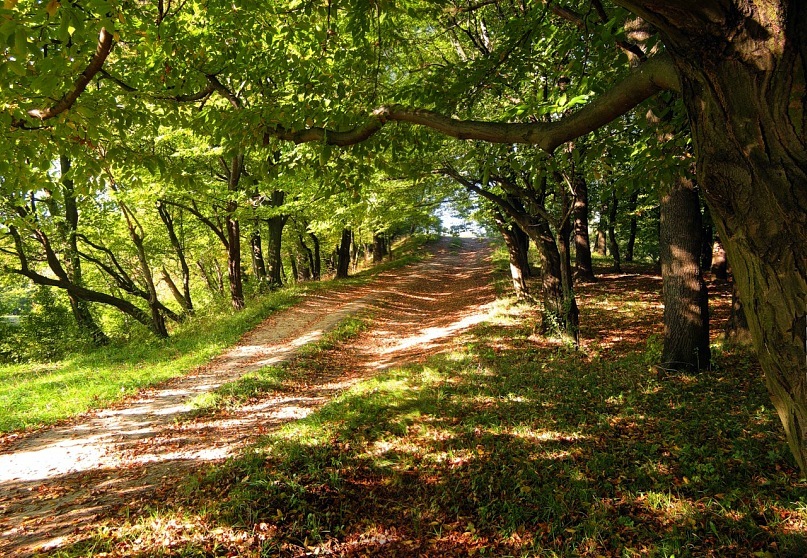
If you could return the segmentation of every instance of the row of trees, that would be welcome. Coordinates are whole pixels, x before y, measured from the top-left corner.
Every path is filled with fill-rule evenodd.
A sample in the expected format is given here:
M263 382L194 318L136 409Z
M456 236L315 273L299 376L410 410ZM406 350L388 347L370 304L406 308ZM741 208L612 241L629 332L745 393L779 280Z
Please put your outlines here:
M508 218L539 245L544 273L542 295L546 311L572 337L576 330L569 239L576 227L583 239L584 191L598 181L638 192L638 184L651 184L661 208L661 256L667 302L680 298L698 303L667 310L693 327L705 327L704 293L697 269L701 242L682 232L700 228L697 193L701 193L730 260L769 387L797 461L807 471L807 377L805 369L807 175L805 71L807 13L793 0L702 0L698 2L622 0L432 2L417 0L389 4L375 0L112 3L102 0L69 2L9 1L2 10L3 80L2 134L15 155L0 163L7 251L23 254L26 242L36 242L51 271L43 277L58 287L72 281L74 252L68 233L60 249L37 231L37 216L47 215L43 184L54 183L54 161L67 156L72 166L55 182L72 184L93 199L116 204L135 253L146 251L145 229L128 196L133 189L155 189L167 206L190 213L216 206L218 232L207 226L226 250L233 303L240 304L237 259L244 209L254 205L281 222L288 203L336 215L343 206L321 201L368 196L369 184L385 184L381 175L441 187L450 181L494 203L505 230ZM148 287L138 296L149 304L141 312L167 314ZM287 186L298 176L321 197ZM108 264L119 290L126 280L114 263ZM31 261L21 257L18 272L37 274ZM90 256L100 260L106 244L97 243Z

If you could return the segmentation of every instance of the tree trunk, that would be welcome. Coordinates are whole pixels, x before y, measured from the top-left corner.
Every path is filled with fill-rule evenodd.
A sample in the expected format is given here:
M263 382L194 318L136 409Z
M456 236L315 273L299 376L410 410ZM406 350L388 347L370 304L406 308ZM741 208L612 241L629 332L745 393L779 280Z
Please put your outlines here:
M605 213L607 210L607 206L603 204L601 211L596 230L596 238L594 250L598 255L607 256L607 237L606 233L608 225Z
M529 290L526 279L529 275L529 270L526 255L523 249L523 244L521 237L526 236L520 228L507 222L499 210L494 210L494 221L507 246L510 266L511 277L514 291L518 299L525 299L529 298Z
M711 249L712 255L710 269L716 280L724 281L728 281L728 260L722 244L719 238L715 240Z
M703 221L701 243L701 261L700 265L703 273L711 269L713 256L713 246L714 228L708 208L708 206L704 206L703 211Z
M312 257L311 267L312 271L312 277L315 281L319 281L321 278L321 251L320 242L317 236L313 233L309 233L309 235L312 240L314 247Z
M639 194L638 190L632 193L629 199L628 206L628 211L630 216L629 235L626 247L624 261L627 262L634 262L634 250L637 233L638 221L636 213Z
M250 239L251 254L253 273L254 276L259 283L265 281L267 274L265 262L263 255L261 234L259 228L259 221L256 220Z
M385 240L385 236L383 232L375 232L373 236L373 263L377 264L382 262L384 257L387 255L387 249Z
M735 344L747 345L752 343L752 339L745 313L736 288L736 283L732 283L732 304L729 318L726 325L724 336L725 340Z
M268 266L268 277L269 283L272 288L276 288L282 286L283 280L282 245L282 238L283 230L288 219L288 215L278 214L268 219L267 218L268 230L267 248ZM285 192L281 190L273 190L271 197L271 206L275 208L279 208L285 203Z
M612 190L611 196L611 200L609 208L608 229L609 247L614 263L614 271L617 273L622 273L619 248L615 232L615 227L617 218L618 202L615 190Z
M243 291L241 264L240 237L240 229L238 220L232 217L232 213L235 209L235 203L229 204L229 215L226 220L227 245L228 275L230 290L231 303L234 309L239 310L245 308L245 301Z
M661 199L660 247L662 271L664 311L664 344L660 367L663 371L676 370L698 370L709 366L710 358L708 304L707 292L700 268L701 230L701 216L697 192L692 181L681 177Z
M570 249L570 239L573 226L567 217L559 227L557 244L559 253L561 280L561 286L563 294L563 306L562 310L564 333L564 337L569 340L576 346L578 345L579 319L579 312L573 290L573 282ZM566 215L569 201L568 195L563 195L563 211ZM566 190L561 184L560 189L565 194Z
M351 255L350 251L352 238L352 233L351 229L345 228L342 232L340 245L337 248L336 279L344 279L348 278Z
M74 182L65 176L70 171L71 161L69 157L61 154L60 159L61 188L63 200L63 210L64 220L59 220L56 224L61 237L60 241L64 246L64 267L70 281L78 286L83 284L81 261L78 249L77 240L79 215L74 186ZM68 299L79 330L89 337L96 346L107 345L110 341L107 335L101 330L91 313L87 302L78 298L68 291ZM53 217L59 216L60 211L52 197L47 205Z
M217 285L208 271L201 260L197 260L196 264L210 291L215 295L223 295L222 290L219 285Z
M158 200L157 204L158 214L165 225L168 233L170 242L179 262L180 266L183 290L182 291L182 298L185 302L182 307L190 314L193 314L193 305L190 292L190 270L186 260L184 248L177 235L174 225L174 219L165 204Z
M188 311L187 305L187 301L176 285L172 278L164 266L161 270L163 280L169 288L178 304L182 307L184 311Z
M584 177L575 174L575 193L573 214L574 218L575 270L575 279L585 282L594 282L596 279L593 268L590 244L589 231L588 187Z
M789 446L803 474L807 475L807 254L807 136L806 62L807 58L807 11L798 0L740 0L692 3L683 11L673 2L618 1L658 27L678 69L684 101L692 127L698 173L718 234L725 247L771 396L784 427Z

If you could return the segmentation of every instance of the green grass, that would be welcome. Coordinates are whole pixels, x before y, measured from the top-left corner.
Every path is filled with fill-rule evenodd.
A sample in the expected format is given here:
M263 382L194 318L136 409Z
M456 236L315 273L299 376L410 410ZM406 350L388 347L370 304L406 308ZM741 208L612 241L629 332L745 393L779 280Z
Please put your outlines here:
M336 284L331 281L298 284L251 300L244 311L234 312L225 307L212 308L207 314L202 313L177 329L167 341L145 337L126 344L118 344L83 354L74 355L58 362L0 365L0 433L9 432L51 424L96 408L101 408L135 393L140 389L186 373L209 360L236 342L243 334L256 326L271 313L295 304L303 294L332 289ZM380 273L419 261L427 254L421 247L432 239L421 235L407 239L395 247L396 259L373 267L338 285L366 284ZM267 379L247 378L243 383L253 382L259 384ZM256 389L271 387L257 385Z
M241 456L188 480L170 503L101 531L64 554L86 554L87 544L101 544L127 555L209 556L212 549L248 556L290 555L331 548L378 556L440 555L629 557L746 556L804 556L807 552L807 488L790 461L758 369L746 352L720 352L715 371L656 380L641 352L610 358L593 357L552 344L536 343L523 315L505 305L500 317L464 336L462 349L367 380L303 420L292 422ZM294 363L294 374L316 371L315 360L327 359L328 347ZM169 547L161 546L164 525L185 524Z

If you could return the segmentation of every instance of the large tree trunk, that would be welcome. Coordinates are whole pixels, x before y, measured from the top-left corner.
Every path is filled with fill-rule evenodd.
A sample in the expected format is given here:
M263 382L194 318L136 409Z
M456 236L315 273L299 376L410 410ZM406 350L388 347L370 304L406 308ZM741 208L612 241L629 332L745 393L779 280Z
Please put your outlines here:
M596 278L593 269L589 233L589 221L588 188L584 177L576 174L574 183L575 187L574 209L573 213L574 221L575 267L575 279L585 282L595 282Z
M807 66L807 11L800 0L735 0L723 2L688 3L686 10L671 2L619 1L658 27L678 68L694 141L698 173L714 222L727 253L772 400L783 423L789 445L803 474L807 474L807 267L807 215L807 98L805 94Z
M701 231L701 216L697 192L691 180L682 177L661 198L660 248L662 271L664 311L664 345L660 367L664 370L697 370L708 367L710 360L708 307L708 298L700 267Z
M352 238L352 232L350 228L346 228L342 231L340 244L337 248L336 279L343 279L348 278L351 255L350 251Z

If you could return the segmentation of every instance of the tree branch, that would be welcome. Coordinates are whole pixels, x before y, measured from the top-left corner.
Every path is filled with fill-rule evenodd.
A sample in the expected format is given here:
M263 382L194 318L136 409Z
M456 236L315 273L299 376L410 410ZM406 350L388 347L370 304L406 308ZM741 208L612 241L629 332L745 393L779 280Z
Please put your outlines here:
M308 128L292 132L279 125L266 131L264 137L265 144L273 137L297 143L318 142L339 146L345 146L362 142L374 135L389 121L406 122L431 128L445 135L459 139L488 141L494 143L536 145L550 154L560 145L597 129L624 114L645 100L664 90L679 91L680 87L675 67L668 56L662 55L650 59L633 70L619 83L579 110L556 121L548 122L511 123L465 120L455 119L427 109L413 108L397 105L382 107L372 112L370 121L347 131L333 131L319 127Z
M106 28L102 28L100 32L98 44L95 53L88 66L76 80L71 91L69 92L60 100L50 107L43 109L32 109L28 111L28 115L41 120L50 119L67 110L72 106L85 89L94 76L101 70L113 46L113 36Z

